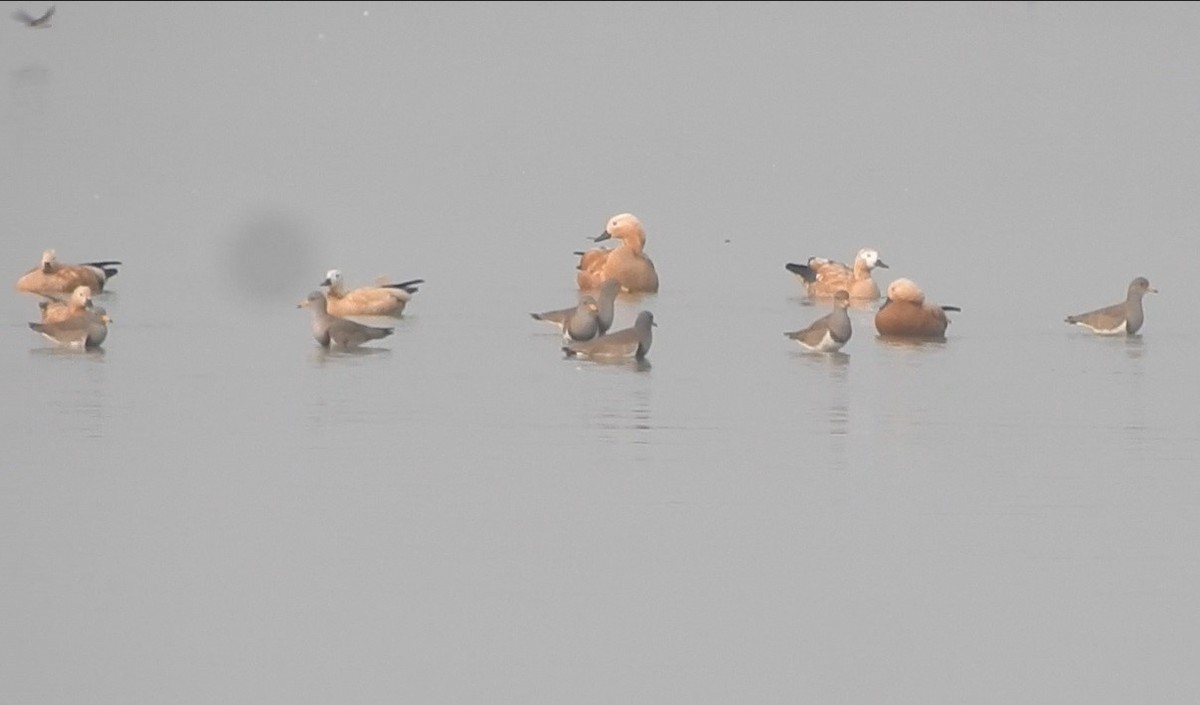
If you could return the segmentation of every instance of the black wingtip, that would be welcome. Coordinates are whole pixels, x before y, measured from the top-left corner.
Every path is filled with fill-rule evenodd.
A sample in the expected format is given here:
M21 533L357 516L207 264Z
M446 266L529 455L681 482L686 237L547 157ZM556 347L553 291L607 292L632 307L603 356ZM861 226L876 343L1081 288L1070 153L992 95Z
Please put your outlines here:
M119 273L116 267L123 264L121 261L105 261L84 262L83 265L101 270L104 274L106 279L114 277Z
M397 283L384 285L384 288L395 288L402 289L410 293L414 293L417 289L416 285L425 283L425 280L421 279L415 279Z
M961 312L962 308L955 306L941 306L941 310L949 312Z
M816 277L815 273L807 264L792 263L788 263L784 266L788 271L801 277L807 282L815 281Z

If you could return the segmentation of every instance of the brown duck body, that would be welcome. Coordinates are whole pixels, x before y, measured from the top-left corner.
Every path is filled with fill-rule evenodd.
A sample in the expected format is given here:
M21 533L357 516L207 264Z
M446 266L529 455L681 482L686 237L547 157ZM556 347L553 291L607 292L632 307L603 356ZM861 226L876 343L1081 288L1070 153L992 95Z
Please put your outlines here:
M41 311L41 323L48 324L64 322L76 315L80 315L83 310L92 307L90 287L84 286L79 286L72 293L71 297L65 301L59 300L47 300L39 302L39 307Z
M876 313L873 321L880 336L929 339L943 339L950 321L946 315L947 310L958 310L957 307L944 307L928 303L925 299L925 295L915 283L907 279L898 279L890 284L887 290L887 299Z
M118 273L117 266L122 263L118 261L101 261L72 265L59 262L54 250L46 250L43 254L41 264L37 267L31 269L18 279L16 288L20 291L58 299L71 294L78 286L87 286L93 294L103 291L107 281Z
M407 304L418 289L417 285L425 282L421 279L417 279L391 284L382 279L374 285L352 289L345 288L340 270L330 270L321 285L326 287L327 308L330 315L341 317L366 316L384 316L396 318L401 317Z
M106 338L110 319L103 308L93 306L86 287L78 287L67 302L50 302L42 306L42 321L28 324L31 329L58 345L92 349L100 346Z
M873 301L880 297L880 289L870 274L874 268L889 268L880 258L876 250L865 248L858 252L851 265L825 258L811 257L804 263L787 263L784 268L800 277L809 296L815 298L823 298L834 297L838 291L846 291L852 300Z
M606 280L615 279L620 282L622 291L633 293L654 293L658 291L659 281L656 269L652 261L644 252L646 240L645 232L639 220L631 214L625 213L613 217L602 234L594 239L599 242L612 238L620 240L620 245L613 249L595 248L580 253L580 262L577 268L577 284L581 290L599 289Z

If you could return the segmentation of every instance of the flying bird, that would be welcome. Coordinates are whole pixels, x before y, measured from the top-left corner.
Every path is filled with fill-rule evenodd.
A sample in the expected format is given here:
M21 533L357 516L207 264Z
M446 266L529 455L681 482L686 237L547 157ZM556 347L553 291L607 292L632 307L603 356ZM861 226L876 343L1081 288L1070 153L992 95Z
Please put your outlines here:
M13 14L13 18L23 23L28 27L36 29L50 28L50 21L56 10L56 6L51 6L46 12L39 17L35 18L30 15L23 9L17 11Z

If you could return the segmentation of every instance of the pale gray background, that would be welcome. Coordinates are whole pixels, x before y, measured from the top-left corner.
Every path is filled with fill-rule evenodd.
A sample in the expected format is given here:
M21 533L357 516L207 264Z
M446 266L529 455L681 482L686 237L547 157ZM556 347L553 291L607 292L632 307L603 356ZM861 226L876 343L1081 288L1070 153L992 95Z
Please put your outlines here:
M692 4L60 3L51 29L34 32L7 18L20 5L4 2L0 33L0 258L11 283L52 246L64 260L121 259L126 263L102 301L115 320L102 354L59 353L28 329L35 299L12 291L0 298L3 447L0 474L0 704L208 703L1195 703L1200 697L1200 532L1196 256L1200 211L1200 5L1179 3ZM574 302L573 252L624 210L641 217L663 282L660 294L618 301L618 327L648 307L659 322L648 368L563 360L555 331L527 315ZM821 315L782 265L816 254L844 259L869 244L893 266L879 278L912 277L939 303L959 305L946 344L903 349L875 340L870 311L857 311L845 357L807 357L781 335ZM392 336L364 355L321 355L296 304L334 266L355 284L383 275L427 279ZM1117 301L1137 274L1156 285L1141 338L1104 340L1064 325L1063 316Z

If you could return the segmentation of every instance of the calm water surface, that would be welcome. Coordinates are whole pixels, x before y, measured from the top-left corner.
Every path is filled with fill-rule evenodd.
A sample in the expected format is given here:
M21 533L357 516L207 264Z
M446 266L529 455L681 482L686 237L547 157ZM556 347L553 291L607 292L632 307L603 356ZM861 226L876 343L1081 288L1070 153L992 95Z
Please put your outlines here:
M4 445L0 489L0 703L1194 703L1200 694L1200 498L1193 242L1200 223L1200 6L1150 3L790 4L60 3L50 30L0 25L0 256L12 282L52 246L64 260L122 259L124 266L100 301L115 320L101 353L57 351L29 330L35 300L11 290L0 302ZM659 323L646 365L564 360L557 331L527 314L574 303L574 257L616 212L638 214L663 283L659 294L618 299L616 328L651 309ZM846 259L870 245L892 266L877 278L912 277L935 302L959 306L945 343L901 347L875 339L871 310L852 310L854 335L841 356L808 356L782 335L825 314L782 266L815 255ZM392 336L355 355L320 351L297 304L335 266L355 285L385 275L426 279ZM1063 316L1119 301L1134 275L1154 284L1142 336L1104 340L1063 324Z

